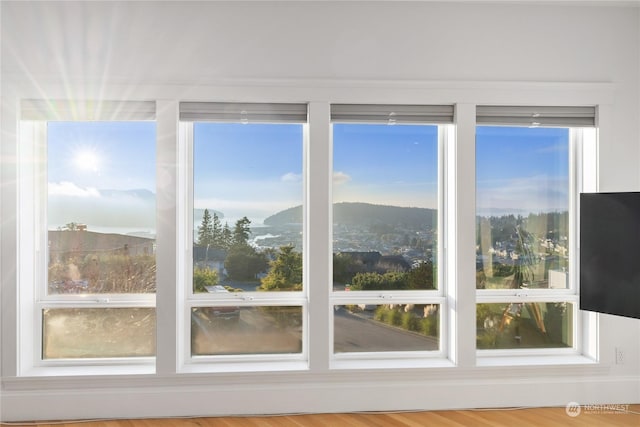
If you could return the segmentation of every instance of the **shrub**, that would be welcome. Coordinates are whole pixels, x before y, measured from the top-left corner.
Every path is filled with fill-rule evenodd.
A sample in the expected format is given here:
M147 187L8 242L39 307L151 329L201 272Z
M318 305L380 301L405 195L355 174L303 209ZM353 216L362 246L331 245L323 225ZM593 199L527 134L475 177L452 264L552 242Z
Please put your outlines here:
M419 329L419 322L417 317L414 313L410 312L406 312L402 314L402 327L407 330L412 331L418 331Z
M194 268L193 273L193 280L194 292L198 293L207 292L206 286L213 286L218 284L219 279L218 274L216 270L212 270L208 268Z
M389 309L384 306L378 306L375 311L374 314L374 319L381 322L385 322L386 323L389 316Z
M395 309L391 309L390 316L388 320L389 323L394 326L401 326L402 322L402 314L399 310Z
M437 337L439 330L439 315L436 313L426 317L422 319L421 323L422 327L422 332L424 335Z

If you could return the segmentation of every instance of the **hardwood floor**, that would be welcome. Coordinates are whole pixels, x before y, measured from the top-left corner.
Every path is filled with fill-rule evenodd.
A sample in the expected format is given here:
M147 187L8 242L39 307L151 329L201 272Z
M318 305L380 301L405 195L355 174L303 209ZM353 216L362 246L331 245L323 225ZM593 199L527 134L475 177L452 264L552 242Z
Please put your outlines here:
M164 419L100 420L94 420L78 422L22 423L9 423L0 425L6 426L71 427L214 427L377 427L471 426L476 427L486 426L497 427L528 427L577 426L584 427L597 426L636 427L640 426L640 404L626 406L626 412L616 412L611 410L594 408L583 408L580 414L574 417L568 416L564 407L516 409L414 412L327 414L267 416L249 417L178 418Z

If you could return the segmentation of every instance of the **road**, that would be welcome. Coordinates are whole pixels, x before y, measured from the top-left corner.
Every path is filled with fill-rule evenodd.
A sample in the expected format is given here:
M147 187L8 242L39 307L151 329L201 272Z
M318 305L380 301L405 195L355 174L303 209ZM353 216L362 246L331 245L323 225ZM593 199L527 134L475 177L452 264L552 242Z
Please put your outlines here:
M195 327L193 336L194 354L240 354L263 353L295 353L302 350L302 328L298 321L290 325L276 324L266 314L256 307L243 307L238 322L211 322L202 318L195 317L193 327ZM352 352L399 351L429 351L438 350L438 339L429 337L368 319L363 315L356 315L341 308L335 312L334 349L336 353Z
M385 351L428 351L438 350L438 340L433 337L429 337L380 323L362 316L356 315L341 308L335 312L334 335L334 349L335 353L346 352Z

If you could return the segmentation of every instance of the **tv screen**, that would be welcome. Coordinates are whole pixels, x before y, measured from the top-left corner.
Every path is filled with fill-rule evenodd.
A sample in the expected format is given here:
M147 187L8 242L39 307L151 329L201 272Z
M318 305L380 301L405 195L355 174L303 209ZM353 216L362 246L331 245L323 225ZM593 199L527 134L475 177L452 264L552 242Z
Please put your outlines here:
M617 193L581 193L580 198L580 309L590 311L635 318L640 318L640 192L621 192Z

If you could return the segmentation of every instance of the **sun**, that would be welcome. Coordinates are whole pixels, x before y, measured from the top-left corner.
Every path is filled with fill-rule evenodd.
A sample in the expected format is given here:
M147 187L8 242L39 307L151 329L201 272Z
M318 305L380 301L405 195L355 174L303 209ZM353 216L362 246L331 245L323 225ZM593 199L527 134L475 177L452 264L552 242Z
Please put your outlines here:
M96 172L98 171L100 160L98 155L95 151L87 149L82 149L77 152L74 157L74 163L80 170Z

